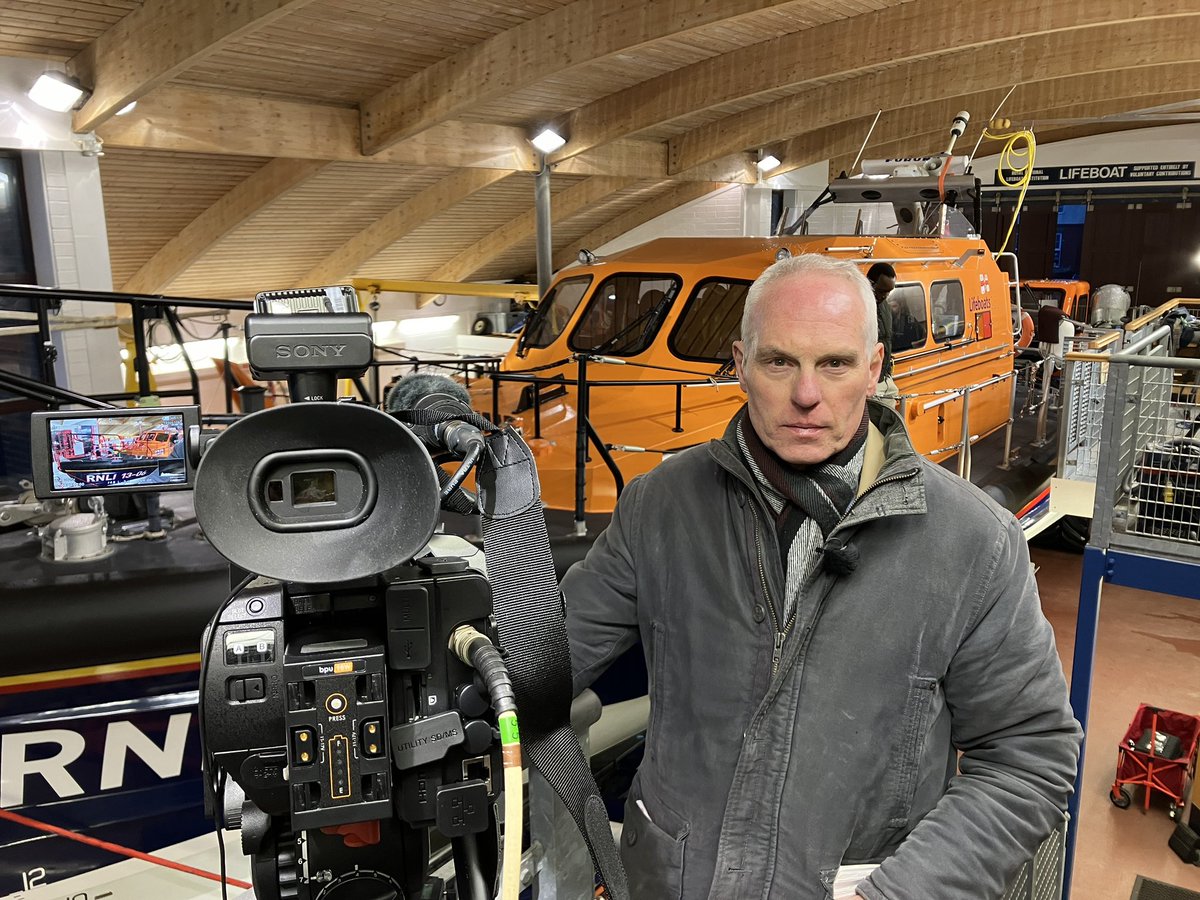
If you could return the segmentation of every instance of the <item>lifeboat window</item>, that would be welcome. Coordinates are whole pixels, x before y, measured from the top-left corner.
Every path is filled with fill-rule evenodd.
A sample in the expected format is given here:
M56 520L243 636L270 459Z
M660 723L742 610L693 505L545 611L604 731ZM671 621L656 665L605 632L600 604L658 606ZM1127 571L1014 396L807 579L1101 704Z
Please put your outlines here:
M931 287L931 310L934 341L943 342L962 337L965 331L965 312L964 297L961 283L957 280L935 281Z
M673 275L624 273L606 278L593 292L585 311L569 340L569 347L576 351L600 353L616 356L634 355L645 350L653 340L665 315L681 286L679 278Z
M732 279L709 279L701 282L694 290L670 337L669 347L678 358L719 363L729 362L732 358L732 343L740 338L740 327L746 295L752 282Z
M557 283L540 303L532 315L526 328L522 343L527 346L543 348L550 345L561 335L576 311L592 280L591 276L579 276L565 279Z
M888 302L891 308L893 322L892 348L893 354L924 346L927 339L927 319L924 289L921 284L898 284L888 296Z

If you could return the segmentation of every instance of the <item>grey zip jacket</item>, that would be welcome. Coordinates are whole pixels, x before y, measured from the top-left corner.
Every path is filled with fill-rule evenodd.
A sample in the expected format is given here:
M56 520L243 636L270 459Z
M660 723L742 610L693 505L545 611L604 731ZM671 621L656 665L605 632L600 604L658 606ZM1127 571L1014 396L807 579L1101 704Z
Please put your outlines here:
M577 693L640 637L646 653L652 702L644 756L627 801L621 849L634 900L825 900L839 865L883 862L857 889L868 900L954 900L999 898L1016 871L1061 820L1074 780L1081 733L1072 715L1051 629L1042 612L1024 539L1014 518L971 485L916 454L897 415L874 401L857 499L831 536L857 547L860 557L853 573L835 576L819 565L803 590L792 620L782 622L784 573L772 516L740 454L732 426L723 439L680 453L628 485L609 526L563 582Z

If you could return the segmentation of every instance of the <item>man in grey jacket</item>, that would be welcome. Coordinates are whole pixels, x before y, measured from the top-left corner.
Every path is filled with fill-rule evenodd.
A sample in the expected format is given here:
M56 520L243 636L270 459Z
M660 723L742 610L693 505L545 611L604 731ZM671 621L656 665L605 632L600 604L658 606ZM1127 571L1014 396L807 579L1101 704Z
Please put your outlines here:
M841 866L882 863L853 888L864 900L952 900L1000 898L1009 879L1061 819L1074 777L1081 731L1072 717L1050 626L1042 614L1025 543L1014 518L976 489L915 453L899 416L871 400L882 362L872 291L854 264L805 255L772 265L750 290L734 356L748 403L732 420L723 439L679 454L627 486L609 527L563 581L577 692L639 638L646 652L652 704L644 757L627 801L622 851L634 900L825 900Z

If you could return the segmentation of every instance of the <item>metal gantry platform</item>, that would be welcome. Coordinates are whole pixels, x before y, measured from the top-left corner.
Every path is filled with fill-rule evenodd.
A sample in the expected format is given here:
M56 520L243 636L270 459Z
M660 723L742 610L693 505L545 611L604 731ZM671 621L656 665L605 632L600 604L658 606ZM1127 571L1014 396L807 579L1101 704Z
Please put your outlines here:
M1108 369L1091 538L1084 554L1070 690L1071 706L1086 735L1069 810L1072 827L1068 836L1063 898L1069 898L1081 801L1082 778L1102 588L1106 583L1200 600L1200 359L1172 356L1172 329L1160 326L1116 355L1097 358L1095 363Z

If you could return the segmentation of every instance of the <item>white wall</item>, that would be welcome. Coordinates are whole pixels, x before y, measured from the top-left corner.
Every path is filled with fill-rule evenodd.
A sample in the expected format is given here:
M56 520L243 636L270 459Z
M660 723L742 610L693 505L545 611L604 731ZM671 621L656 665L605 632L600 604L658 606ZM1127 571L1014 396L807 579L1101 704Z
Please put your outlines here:
M112 291L112 280L98 162L94 156L85 156L79 151L40 150L23 152L23 163L38 284L69 289ZM119 354L120 345L116 329L57 331L54 339L60 355L55 371L60 384L76 392L91 394L123 391ZM102 303L64 302L62 316L97 316L128 315L128 308Z
M111 291L112 285L106 226L95 142L90 135L72 135L70 113L53 113L30 102L25 93L41 73L62 68L57 64L40 60L0 57L0 147L21 150L38 284L51 287ZM60 385L84 394L105 393L123 390L117 330L56 331L55 341L59 354L55 372ZM86 304L67 302L62 309L63 316L111 316L118 311L112 304Z
M769 236L771 228L771 196L774 189L786 190L794 193L794 205L802 209L827 185L828 160L772 178L767 178L757 185L732 185L690 202L643 224L595 250L598 255L612 254L654 239L668 237L710 237Z

